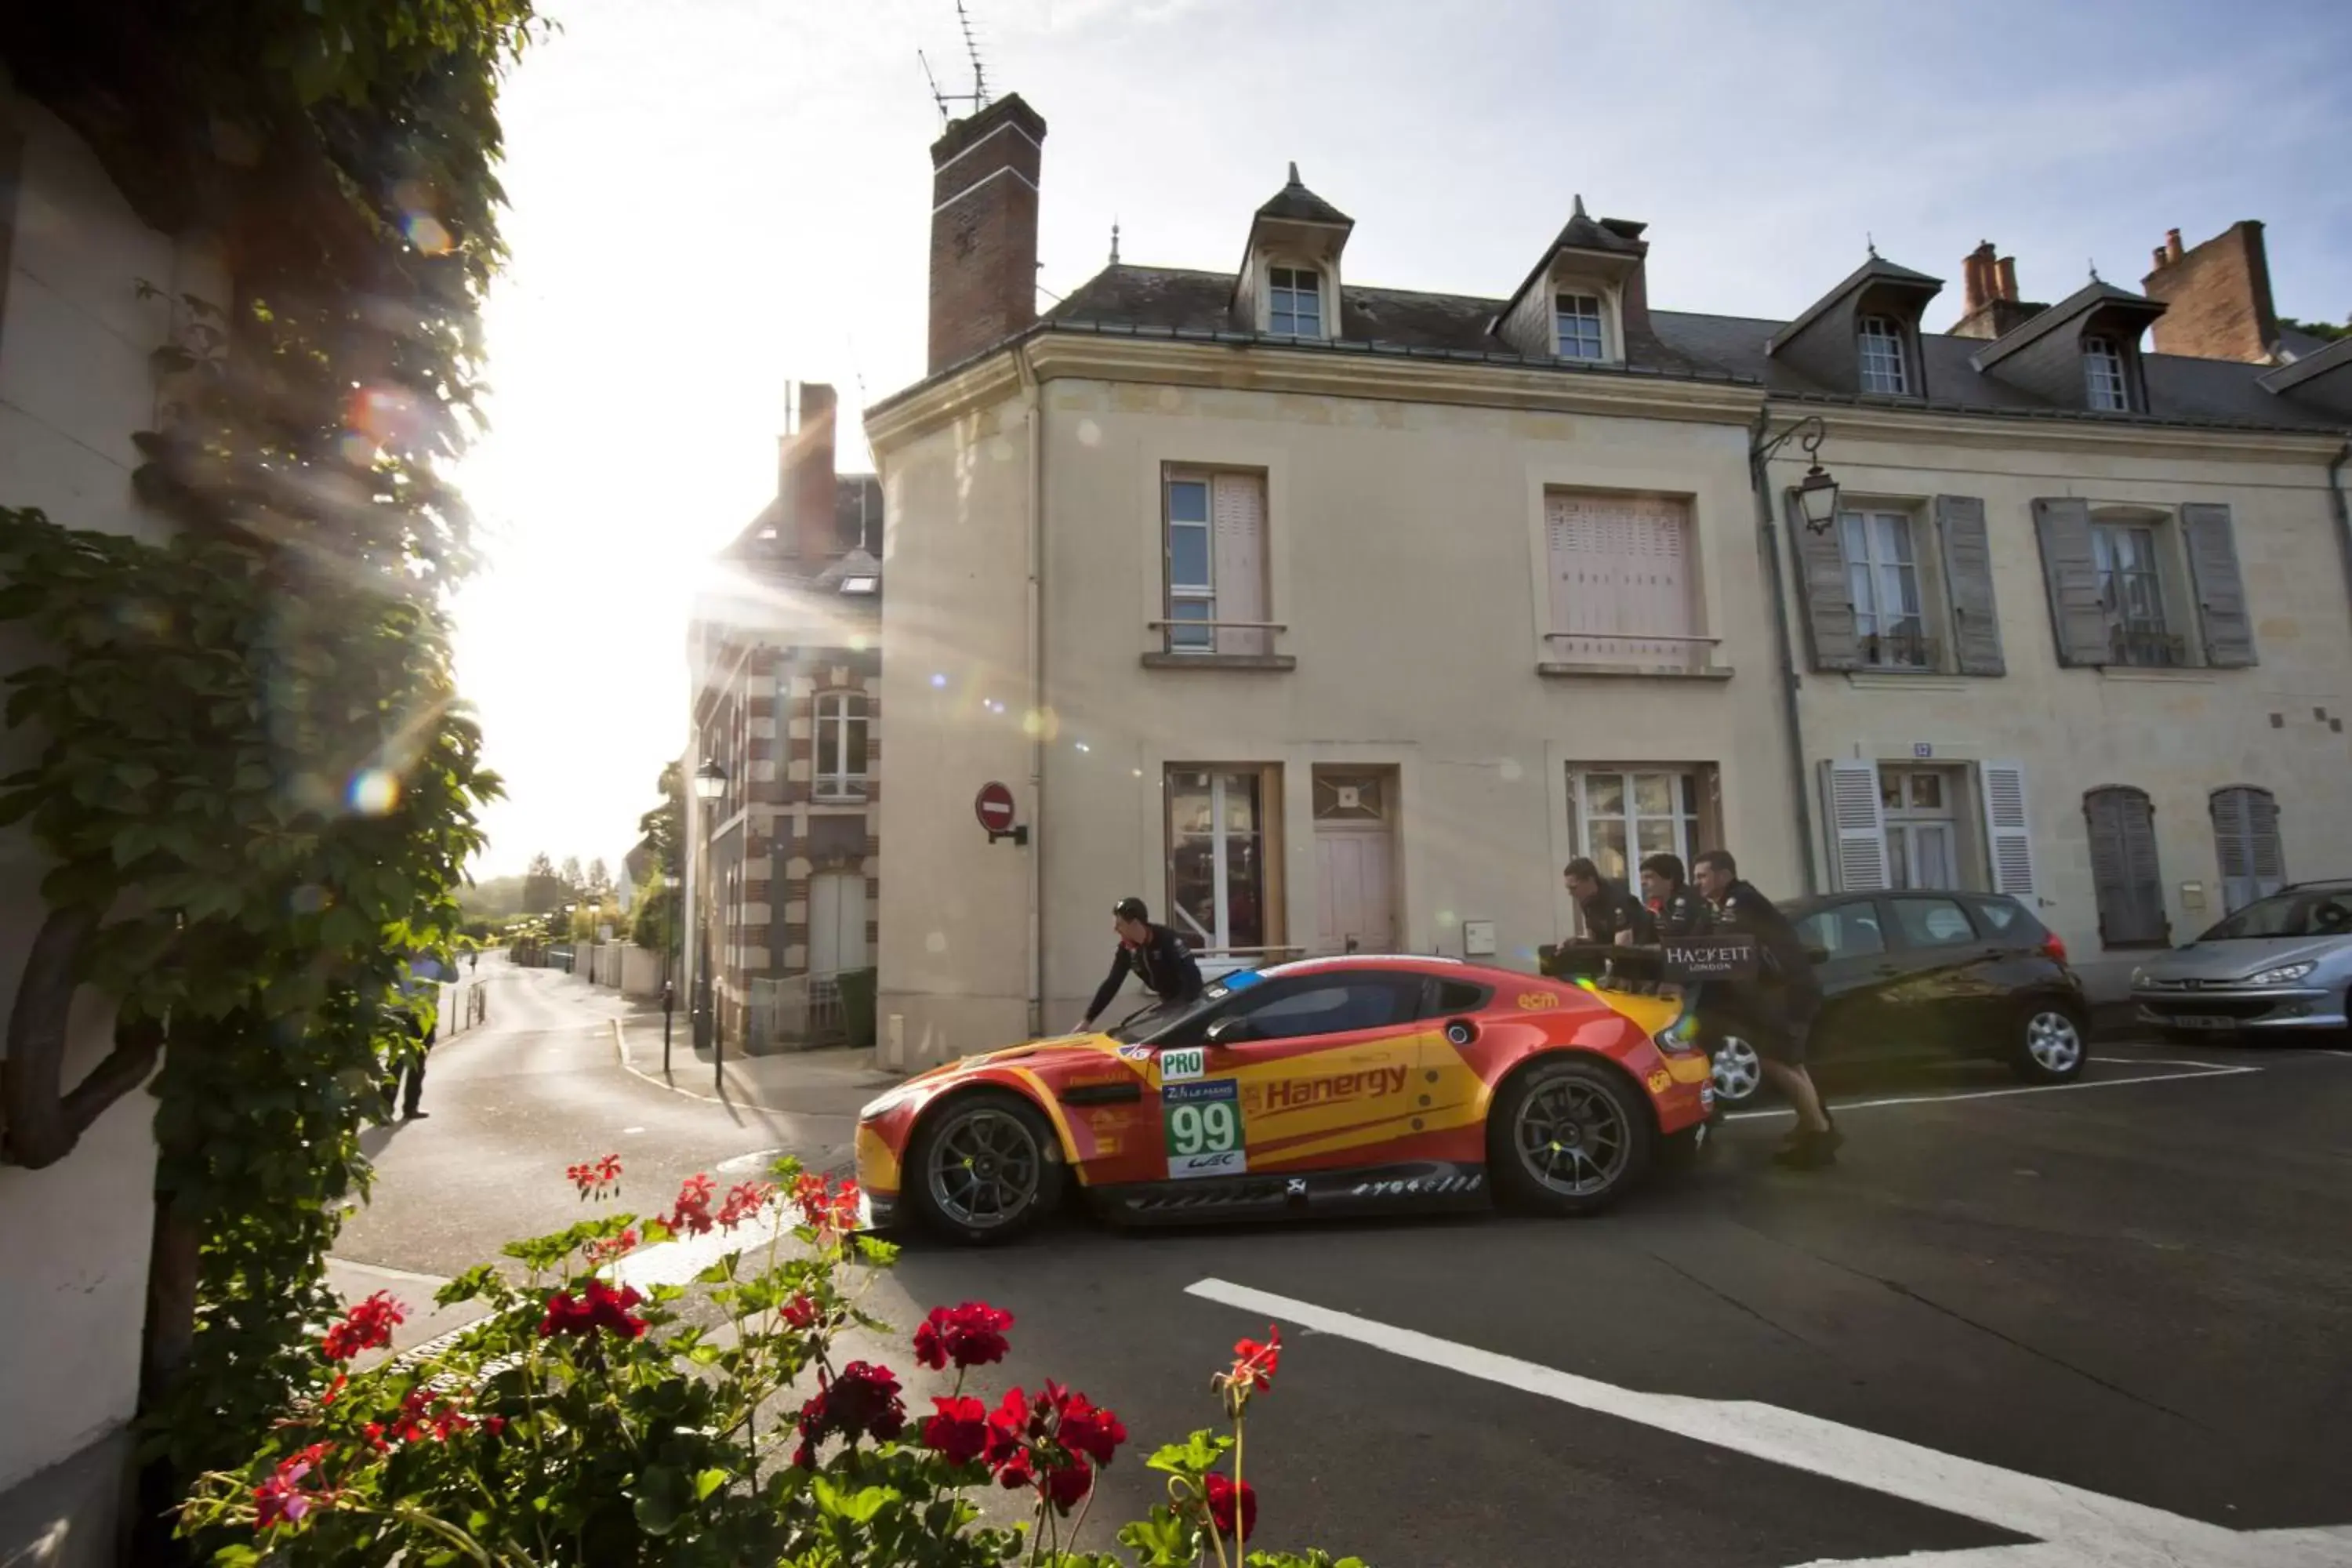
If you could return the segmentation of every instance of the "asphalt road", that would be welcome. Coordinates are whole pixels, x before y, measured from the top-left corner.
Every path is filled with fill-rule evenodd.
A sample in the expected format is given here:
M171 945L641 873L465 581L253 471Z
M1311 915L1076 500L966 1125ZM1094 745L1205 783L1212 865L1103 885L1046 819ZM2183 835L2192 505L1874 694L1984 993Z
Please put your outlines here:
M1284 1322L1283 1372L1251 1419L1247 1468L1262 1501L1258 1544L1359 1552L1379 1568L1420 1564L1784 1565L1906 1560L1917 1568L2352 1564L2352 1051L2105 1047L2081 1087L2023 1093L1997 1068L1845 1077L1830 1084L1848 1141L1834 1171L1787 1173L1766 1160L1786 1121L1766 1111L1732 1122L1712 1161L1583 1223L1507 1216L1118 1234L1073 1215L1018 1246L976 1253L915 1241L874 1297L881 1315L910 1326L930 1304L983 1299L1014 1312L1013 1357L986 1389L1055 1377L1119 1410L1141 1449L1217 1419L1207 1381L1240 1335ZM496 983L489 1026L436 1052L422 1121L383 1133L375 1200L347 1226L340 1254L378 1268L442 1275L578 1214L562 1166L615 1147L630 1163L630 1199L647 1206L689 1172L782 1145L826 1165L846 1159L847 1121L744 1110L675 1095L618 1068L605 1003L568 977L520 971ZM1137 1452L1109 1471L1095 1519L1133 1518L1159 1495Z

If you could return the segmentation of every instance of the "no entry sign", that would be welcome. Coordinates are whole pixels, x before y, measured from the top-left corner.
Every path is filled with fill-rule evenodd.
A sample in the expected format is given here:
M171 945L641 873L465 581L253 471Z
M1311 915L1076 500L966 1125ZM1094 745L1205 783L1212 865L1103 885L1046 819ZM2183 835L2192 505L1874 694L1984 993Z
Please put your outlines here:
M1011 789L1002 782L991 781L982 786L975 798L974 807L977 819L992 841L998 837L1013 832L1016 812L1016 803Z

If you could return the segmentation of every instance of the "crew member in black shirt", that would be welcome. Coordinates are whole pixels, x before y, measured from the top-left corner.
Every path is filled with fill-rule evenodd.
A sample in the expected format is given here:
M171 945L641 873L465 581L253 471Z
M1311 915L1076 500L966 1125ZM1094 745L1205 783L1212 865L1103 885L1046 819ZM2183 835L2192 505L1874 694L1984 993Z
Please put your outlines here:
M1181 1005L1199 998L1204 986L1198 965L1181 937L1173 930L1149 922L1147 905L1139 898L1129 897L1119 901L1114 908L1114 928L1120 941L1110 970L1093 999L1076 1033L1091 1031L1096 1019L1111 1005L1129 973L1138 976L1163 1006Z
M1706 932L1712 923L1706 901L1688 885L1683 861L1675 855L1660 852L1641 861L1640 875L1643 898L1661 942Z
M1706 1011L1723 1020L1713 1026L1724 1033L1738 1032L1756 1047L1764 1073L1794 1106L1799 1121L1785 1147L1774 1154L1775 1162L1804 1170L1831 1164L1842 1141L1804 1066L1807 1037L1822 999L1811 958L1790 921L1751 885L1738 879L1735 859L1727 850L1708 849L1696 858L1696 885L1713 907L1715 931L1749 934L1757 941L1761 972L1757 979L1708 984Z
M1655 931L1648 911L1628 890L1604 879L1594 862L1582 857L1570 861L1562 872L1568 891L1579 905L1591 942L1607 945L1648 945L1655 942Z

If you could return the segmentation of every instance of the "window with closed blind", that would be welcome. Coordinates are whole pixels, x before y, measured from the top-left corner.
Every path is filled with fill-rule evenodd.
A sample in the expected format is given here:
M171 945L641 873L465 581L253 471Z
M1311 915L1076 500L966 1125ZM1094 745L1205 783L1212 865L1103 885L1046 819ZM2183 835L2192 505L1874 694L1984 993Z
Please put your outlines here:
M2089 792L2084 798L2101 938L2107 948L2168 945L2169 938L2151 802L2144 792L2129 786L2107 786Z
M1550 580L1550 626L1545 638L1544 660L1585 666L1701 670L1710 665L1714 639L1704 635L1699 607L1697 570L1689 502L1681 498L1556 490L1546 496L1547 550Z
M2283 889L2287 882L2275 796L2268 790L2249 786L2232 786L2214 792L2210 803L2226 912L2233 912Z
M1175 656L1264 658L1272 654L1275 627L1269 623L1266 530L1266 476L1261 471L1169 468L1163 487L1165 584L1164 652Z

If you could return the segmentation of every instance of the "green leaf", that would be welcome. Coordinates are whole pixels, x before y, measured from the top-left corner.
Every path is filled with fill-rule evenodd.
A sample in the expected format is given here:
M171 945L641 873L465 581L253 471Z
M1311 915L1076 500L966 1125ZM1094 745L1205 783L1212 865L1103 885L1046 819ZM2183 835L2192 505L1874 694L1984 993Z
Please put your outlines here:
M731 1479L730 1472L722 1468L712 1468L704 1469L696 1475L694 1483L695 1496L698 1502L708 1500L711 1494L726 1485Z

